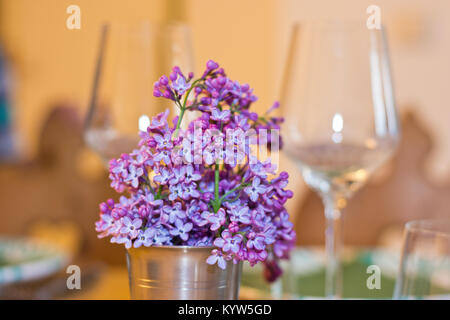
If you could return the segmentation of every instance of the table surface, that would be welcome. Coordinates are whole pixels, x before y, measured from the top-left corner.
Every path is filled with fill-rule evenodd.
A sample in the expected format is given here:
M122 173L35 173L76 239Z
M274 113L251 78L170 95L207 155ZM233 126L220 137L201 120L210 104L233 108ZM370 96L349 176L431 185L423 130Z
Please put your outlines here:
M85 290L82 287L81 290L68 298L73 299L80 299L95 300L99 299L104 300L126 300L130 299L129 291L128 274L126 267L112 267L108 266L99 276L93 285Z
M323 265L312 265L309 271L305 269L301 272L286 269L282 279L274 285L267 284L262 278L260 268L251 269L245 267L242 279L240 294L240 299L254 299L289 298L319 297L323 296L324 286L324 272ZM388 299L392 297L395 280L392 276L381 275L381 290L371 290L367 288L367 279L370 275L367 271L367 267L372 263L370 259L371 251L358 251L347 256L343 264L344 286L343 294L344 298ZM71 294L65 298L74 299L129 299L129 289L127 268L123 266L105 266L92 283L78 292ZM310 251L302 250L308 253L306 258L309 262L315 258L309 255ZM293 259L297 265L305 265L300 261ZM318 263L322 263L319 258Z

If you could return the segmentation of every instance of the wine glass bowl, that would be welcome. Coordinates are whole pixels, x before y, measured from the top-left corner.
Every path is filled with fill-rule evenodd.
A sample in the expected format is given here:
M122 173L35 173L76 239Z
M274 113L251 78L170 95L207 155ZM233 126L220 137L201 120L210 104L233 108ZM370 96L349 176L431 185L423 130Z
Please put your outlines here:
M286 152L299 166L306 184L316 191L323 199L327 224L326 234L327 268L326 293L327 297L339 297L341 289L339 258L341 212L350 197L364 185L373 172L391 156L397 146L400 133L394 99L384 30L369 30L364 22L344 21L316 21L296 25L293 29L286 67L281 101L285 120L283 131Z
M179 23L156 24L145 21L139 21L134 23L124 24L119 23L107 25L103 28L89 109L86 117L84 136L88 145L106 162L110 159L131 151L137 146L140 131L145 131L149 124L152 116L169 108L174 111L178 110L173 104L163 99L157 99L153 97L153 84L163 74L170 73L171 68L176 65L188 72L193 70L193 59L190 30L186 25Z
M395 299L450 299L450 219L437 219L435 220L421 220L408 222L405 227L400 266L393 297Z

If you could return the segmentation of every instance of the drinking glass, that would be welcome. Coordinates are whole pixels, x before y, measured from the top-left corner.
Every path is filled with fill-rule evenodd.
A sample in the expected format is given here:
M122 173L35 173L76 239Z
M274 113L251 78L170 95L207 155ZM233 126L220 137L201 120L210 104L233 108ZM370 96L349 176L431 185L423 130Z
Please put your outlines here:
M158 99L153 97L153 84L164 74L168 75L172 67L178 65L186 74L193 70L193 58L190 29L186 25L179 23L155 24L145 21L140 21L135 23L125 24L109 24L104 26L102 30L89 108L85 121L84 136L87 143L102 159L105 164L112 158L117 157L122 153L131 152L137 145L139 137L139 131L145 131L149 124L151 117L169 107L175 114L179 110L168 99Z
M395 105L384 29L368 29L364 21L344 21L316 21L299 24L294 27L289 48L281 99L285 121L283 128L286 153L299 164L305 183L319 194L324 203L326 223L325 237L326 247L326 282L325 295L330 298L337 298L341 296L342 284L339 256L339 248L341 244L341 216L349 198L363 186L375 169L387 160L396 148L400 132Z
M394 292L394 299L450 299L450 220L440 220L425 220L408 222L405 227L404 236L403 247L399 271Z

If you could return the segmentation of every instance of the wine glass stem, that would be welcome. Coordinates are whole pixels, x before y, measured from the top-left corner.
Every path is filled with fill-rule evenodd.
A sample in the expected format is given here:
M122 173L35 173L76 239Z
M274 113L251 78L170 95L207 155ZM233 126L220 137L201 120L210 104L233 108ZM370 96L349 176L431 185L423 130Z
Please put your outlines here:
M330 199L324 198L326 225L325 235L326 251L326 263L325 296L331 299L336 299L342 297L342 279L340 259L341 235L341 210L334 199Z

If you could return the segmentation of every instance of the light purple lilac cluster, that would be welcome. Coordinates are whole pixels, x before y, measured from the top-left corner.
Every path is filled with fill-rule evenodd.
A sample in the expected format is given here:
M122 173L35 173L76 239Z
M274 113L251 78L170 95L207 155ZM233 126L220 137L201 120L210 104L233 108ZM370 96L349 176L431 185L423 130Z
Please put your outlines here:
M110 172L111 186L119 193L127 192L128 196L122 195L117 203L110 199L100 205L100 220L95 224L100 237L111 236L111 242L124 244L126 248L165 245L209 246L214 247L207 262L225 268L227 261L247 261L252 265L262 261L267 266L265 274L268 280L275 280L282 272L277 263L278 259L287 257L295 242L295 233L284 204L294 194L287 189L288 175L285 171L276 176L274 166L269 160L260 161L251 155L249 145L238 139L242 133L252 129L258 132L262 129L279 129L282 118L268 117L267 113L262 117L248 109L257 98L248 85L242 85L228 78L216 62L209 60L202 77L194 80L192 72L186 77L177 66L169 76L163 76L154 84L154 96L173 100L180 110L180 115L174 118L171 126L168 121L169 110L153 118L146 132L142 132L138 149L110 161ZM186 111L200 111L200 116L189 124L185 130L181 129L182 119ZM228 139L218 139L211 132L225 133L234 130ZM271 109L278 108L276 103Z

